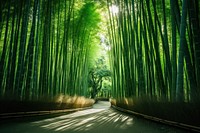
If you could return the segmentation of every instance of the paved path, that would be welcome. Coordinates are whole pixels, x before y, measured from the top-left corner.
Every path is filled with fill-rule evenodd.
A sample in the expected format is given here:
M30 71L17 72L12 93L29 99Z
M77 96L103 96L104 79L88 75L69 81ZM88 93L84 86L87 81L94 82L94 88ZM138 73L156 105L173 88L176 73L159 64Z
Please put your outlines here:
M0 133L187 133L187 132L176 128L156 123L146 120L125 114L122 113L114 110L110 108L110 103L108 102L100 102L96 104L95 104L92 109L90 109L69 114L66 114L49 118L43 118L39 120L34 120L32 119L23 121L23 120L4 123L1 123L0 128Z

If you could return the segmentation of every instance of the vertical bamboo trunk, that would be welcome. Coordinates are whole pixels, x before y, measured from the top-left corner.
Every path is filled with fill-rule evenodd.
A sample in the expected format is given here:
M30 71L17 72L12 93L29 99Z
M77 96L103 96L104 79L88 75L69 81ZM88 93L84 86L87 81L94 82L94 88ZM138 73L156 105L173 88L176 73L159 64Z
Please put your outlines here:
M5 91L3 81L4 83L5 64L6 66L5 62L6 58L7 46L8 33L9 27L10 11L11 5L11 0L9 0L8 5L9 3L8 8L6 23L6 27L4 37L3 48L2 52L3 50L0 60L0 71L1 69L0 74L0 90L1 88L0 92L0 96L3 96Z
M179 101L183 101L184 99L183 86L184 88L183 83L183 79L184 75L183 74L184 58L184 50L186 43L185 43L186 27L187 11L187 0L183 0L182 7L182 13L180 29L180 41L178 62L177 78L176 87L176 100Z
M174 5L175 7L174 0L170 0L171 16L172 33L172 55L171 53L172 57L172 85L171 90L170 99L172 102L175 101L176 86L176 82L177 68L177 49L176 36L177 32L176 34L176 27L175 16Z
M11 73L12 63L11 64L13 57L14 59L13 54L13 50L17 50L15 49L13 49L14 36L15 24L16 10L17 12L16 7L17 6L14 6L14 10L12 18L12 24L11 28L12 26L11 33L9 47L9 51L8 62L7 71L6 69L7 73L6 79L5 92L5 96L9 96L9 95L13 96L12 91L12 86L11 86L13 81L11 81L11 76L10 78ZM2 88L3 90L3 85Z
M38 5L38 0L35 0L34 3L33 13L33 17L31 31L29 39L28 47L27 52L28 52L27 55L28 65L28 69L26 81L25 95L25 99L30 100L31 100L33 89L32 87L34 86L32 86L33 78L32 74L33 70L33 64L34 52L35 36L36 20L36 16Z
M198 10L199 6L197 1L193 0L187 3L189 3L189 16L191 23L191 28L190 28L193 35L192 34L192 38L194 42L192 46L190 47L193 47L194 56L193 63L194 61L195 73L195 78L197 82L197 87L193 86L191 86L191 101L195 101L198 100L199 94L198 96L199 90L196 88L200 88L200 44L199 46L200 42L200 26L198 20L199 22L198 14Z
M17 97L18 97L21 101L24 95L23 92L24 87L23 89L24 72L25 73L24 69L25 65L24 67L25 63L24 65L25 59L24 61L25 56L26 44L27 40L28 26L28 22L29 18L28 17L30 9L30 0L28 0L23 4L25 4L25 8L23 14L22 24L21 31L20 42L18 58L17 73L15 80L15 88L17 89L16 92Z

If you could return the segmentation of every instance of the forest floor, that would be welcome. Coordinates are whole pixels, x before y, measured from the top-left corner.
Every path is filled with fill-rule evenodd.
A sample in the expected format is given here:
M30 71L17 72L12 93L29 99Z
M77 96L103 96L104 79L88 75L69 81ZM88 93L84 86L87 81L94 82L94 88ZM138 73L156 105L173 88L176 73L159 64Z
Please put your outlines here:
M122 132L131 133L186 133L188 132L181 129L165 125L150 121L130 115L125 114L117 111L111 108L109 102L104 101L100 101L93 105L93 108L68 114L64 114L57 116L42 117L34 118L30 117L28 118L9 121L3 122L0 123L0 132L3 133L48 133L59 133L63 132L72 133L124 133Z

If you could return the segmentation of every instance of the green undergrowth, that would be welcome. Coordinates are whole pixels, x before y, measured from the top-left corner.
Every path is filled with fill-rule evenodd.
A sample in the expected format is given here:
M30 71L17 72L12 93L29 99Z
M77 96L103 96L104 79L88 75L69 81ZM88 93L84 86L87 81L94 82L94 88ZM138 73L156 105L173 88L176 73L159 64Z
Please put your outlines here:
M80 108L89 107L93 105L94 104L94 100L93 99L89 99L82 96L78 96L58 95L53 98L49 99L50 98L41 98L38 100L25 101L13 100L0 100L0 113L10 113L21 112L40 111L45 111L58 110L69 109Z
M113 99L111 100L111 104L116 106L119 107L130 110L135 111L135 112L151 116L163 119L181 123L191 125L200 127L200 103L191 103L177 102L173 102L159 101L147 99L138 100L134 100L130 98L123 98L125 99L117 100Z

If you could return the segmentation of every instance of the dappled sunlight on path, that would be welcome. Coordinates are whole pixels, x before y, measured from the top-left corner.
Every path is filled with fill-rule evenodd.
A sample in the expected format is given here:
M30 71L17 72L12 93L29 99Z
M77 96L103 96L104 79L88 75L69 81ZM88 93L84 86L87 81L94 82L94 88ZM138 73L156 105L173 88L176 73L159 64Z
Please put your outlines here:
M12 122L8 124L1 125L0 128L0 133L63 133L61 132L70 133L125 133L123 132L130 133L187 133L179 129L160 124L149 121L132 116L116 111L111 108L110 107L110 103L108 102L99 102L93 106L93 108L64 115L59 116L37 120L31 120L31 118L29 122Z
M110 108L110 103L108 102L98 102L98 103L94 105L92 109L84 110L85 111L80 111L70 114L57 117L40 121L33 122L32 124L33 126L37 126L48 131L61 132L79 132L84 133L82 132L93 133L103 133L120 133L125 132L127 133L138 132L144 133L149 132L156 133L165 132L176 133L179 131L173 131L173 128L170 128L166 126L160 125L158 127L158 124L136 118L135 117L120 113Z
M117 113L110 109L110 103L106 102L100 102L97 104L95 104L93 108L88 110L80 111L70 114L57 117L44 120L31 123L35 126L38 126L45 129L49 130L58 131L68 131L66 130L74 131L78 131L83 132L85 131L90 132L88 131L102 132L102 127L106 127L106 131L113 130L113 128L123 129L127 129L126 128L133 125L133 118L120 114Z

